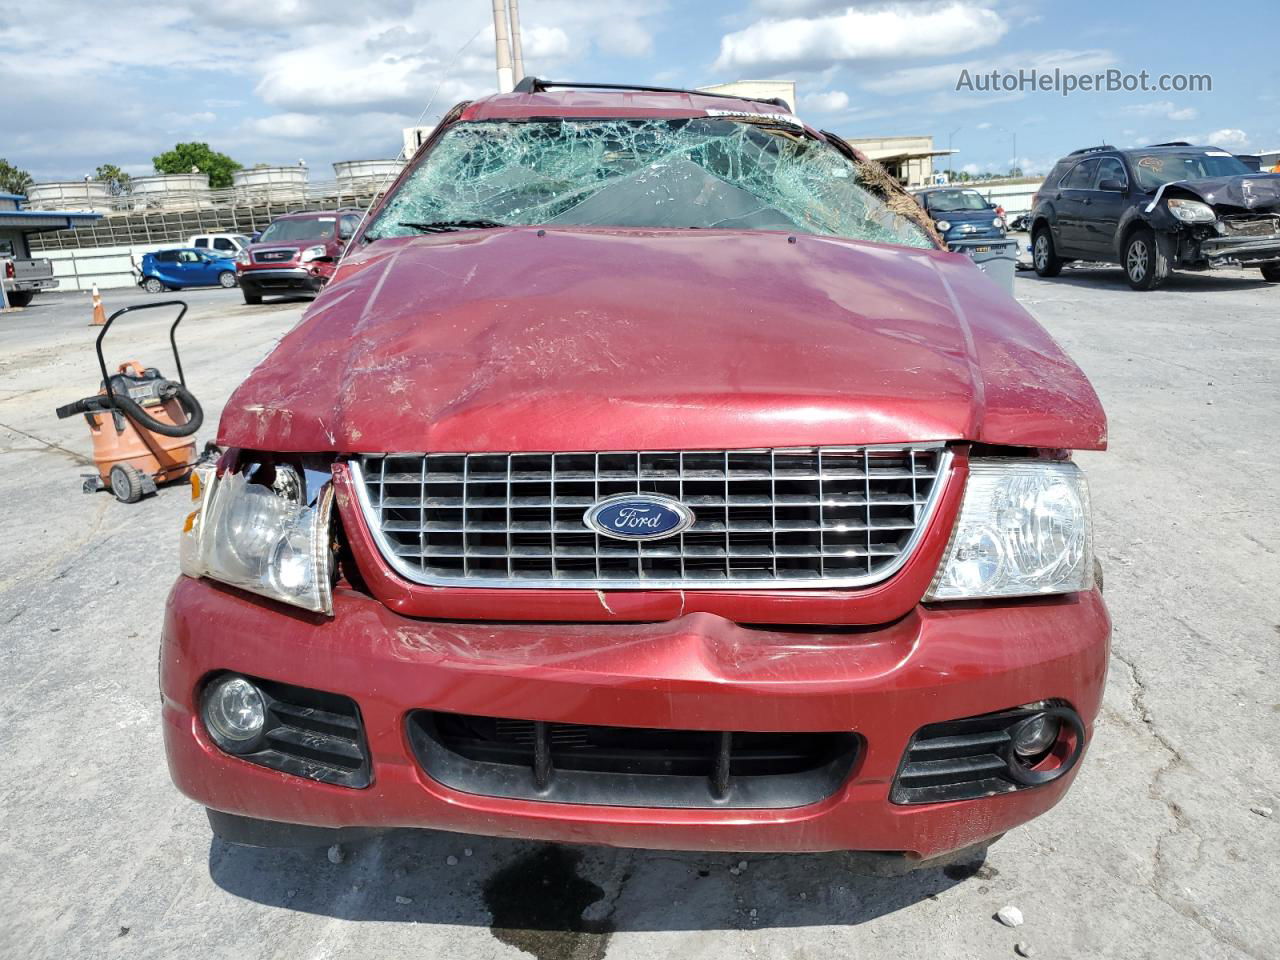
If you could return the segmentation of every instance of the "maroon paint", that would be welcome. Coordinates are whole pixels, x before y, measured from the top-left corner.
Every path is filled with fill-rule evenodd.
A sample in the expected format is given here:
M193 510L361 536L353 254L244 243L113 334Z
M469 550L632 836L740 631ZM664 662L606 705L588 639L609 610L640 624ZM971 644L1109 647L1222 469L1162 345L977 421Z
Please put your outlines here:
M1046 787L973 801L902 807L887 802L888 787L911 734L922 725L1051 697L1071 701L1092 728L1105 678L1110 622L1097 592L1001 607L919 608L894 624L863 633L798 633L743 627L712 613L689 614L663 623L598 625L504 625L422 621L400 616L371 598L339 588L333 620L314 618L209 582L180 578L168 602L161 659L164 729L172 777L185 794L212 808L253 817L326 826L419 826L481 834L659 848L757 851L904 850L930 856L996 835L1048 809L1064 794L1075 771ZM867 749L851 778L833 797L808 807L780 810L685 810L566 805L473 796L443 787L423 776L407 749L404 716L418 707L552 721L704 729L799 731L855 730L866 738ZM345 694L358 700L373 756L375 782L363 791L325 785L248 764L213 747L195 714L196 690L208 672L224 669Z
M1088 380L1043 329L963 255L803 235L794 243L773 232L615 230L518 228L381 240L349 256L303 320L230 398L221 419L219 443L285 452L648 450L875 443L951 438L1032 447L1095 449L1105 446L1105 417Z

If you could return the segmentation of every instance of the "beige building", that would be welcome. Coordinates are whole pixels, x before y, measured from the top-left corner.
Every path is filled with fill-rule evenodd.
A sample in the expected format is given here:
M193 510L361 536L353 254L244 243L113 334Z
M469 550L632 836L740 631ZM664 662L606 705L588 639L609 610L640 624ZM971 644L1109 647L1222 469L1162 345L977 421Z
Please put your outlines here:
M904 136L897 137L863 138L845 137L846 141L870 158L879 161L900 183L909 188L934 184L934 157L945 157L957 151L934 148L933 138L929 136Z

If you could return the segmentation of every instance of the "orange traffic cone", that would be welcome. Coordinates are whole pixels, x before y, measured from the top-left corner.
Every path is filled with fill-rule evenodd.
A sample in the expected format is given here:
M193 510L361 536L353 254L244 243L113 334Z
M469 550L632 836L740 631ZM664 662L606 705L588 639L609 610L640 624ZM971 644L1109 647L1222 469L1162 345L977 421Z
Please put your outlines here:
M92 288L93 317L90 325L105 325L107 319L101 296L96 283L93 283Z

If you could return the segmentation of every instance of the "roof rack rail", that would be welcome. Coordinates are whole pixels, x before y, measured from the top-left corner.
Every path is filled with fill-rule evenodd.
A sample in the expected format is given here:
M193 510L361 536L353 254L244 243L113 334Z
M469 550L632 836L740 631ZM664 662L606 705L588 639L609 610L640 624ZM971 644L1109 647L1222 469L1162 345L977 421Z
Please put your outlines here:
M1148 148L1161 147L1183 147L1194 146L1190 142L1184 141L1172 141L1148 145Z
M1091 147L1082 148L1072 151L1068 156L1075 156L1095 152L1116 150L1117 148L1112 145L1105 144Z
M541 93L553 88L595 89L646 92L671 93L755 102L776 106L789 111L793 108L783 98L759 98L740 95L649 85L562 81L552 81L530 76L526 76L515 85L513 92L520 93Z

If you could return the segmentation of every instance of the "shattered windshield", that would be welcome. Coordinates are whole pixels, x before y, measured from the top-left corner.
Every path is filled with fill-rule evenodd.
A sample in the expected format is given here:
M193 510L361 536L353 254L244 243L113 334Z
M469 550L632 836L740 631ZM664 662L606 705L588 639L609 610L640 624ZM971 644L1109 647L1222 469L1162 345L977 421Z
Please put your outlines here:
M437 225L584 225L648 228L717 228L798 231L927 248L934 246L922 228L893 210L859 181L857 166L833 147L795 130L716 118L507 122L461 123L449 129L388 202L367 233L367 239L413 235Z
M1140 185L1148 191L1156 189L1162 184L1183 180L1194 180L1227 176L1246 175L1253 172L1234 156L1220 150L1194 153L1177 154L1163 153L1132 158Z

